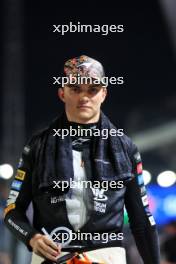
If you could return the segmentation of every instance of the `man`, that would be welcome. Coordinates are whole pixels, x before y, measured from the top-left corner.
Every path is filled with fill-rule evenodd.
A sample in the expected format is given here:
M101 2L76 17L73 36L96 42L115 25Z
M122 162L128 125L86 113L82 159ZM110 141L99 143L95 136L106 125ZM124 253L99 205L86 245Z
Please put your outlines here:
M147 196L142 175L142 164L140 155L136 147L129 138L113 125L100 109L107 95L107 88L103 81L104 73L103 66L97 61L85 55L66 61L64 69L64 73L68 81L58 92L59 97L65 104L65 110L61 116L53 121L49 127L36 134L24 148L15 178L12 185L5 213L5 222L9 229L34 252L32 263L41 263L43 259L50 260L55 263L60 256L60 263L65 251L74 253L72 255L66 254L65 258L71 258L66 263L77 263L126 264L125 252L122 242L123 213L125 204L128 213L130 225L139 252L145 264L159 264L159 251L158 240L155 222L149 210ZM30 225L25 213L28 206L32 200L34 211L34 217L33 226ZM89 187L82 185L83 182L89 183ZM84 79L84 83L77 81ZM73 135L73 130L78 132ZM108 136L104 136L108 130Z

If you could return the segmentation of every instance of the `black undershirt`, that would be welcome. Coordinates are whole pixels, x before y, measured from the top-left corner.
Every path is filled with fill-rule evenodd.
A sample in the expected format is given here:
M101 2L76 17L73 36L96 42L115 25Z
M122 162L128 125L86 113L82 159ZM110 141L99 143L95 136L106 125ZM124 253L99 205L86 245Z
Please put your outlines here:
M93 137L93 130L97 128L98 128L98 122L94 123L83 124L69 121L69 123L68 123L71 128L76 130L77 131L78 131L77 135L73 136L71 136L72 142L72 149L74 150L81 151L85 148L87 148L91 146L91 144Z

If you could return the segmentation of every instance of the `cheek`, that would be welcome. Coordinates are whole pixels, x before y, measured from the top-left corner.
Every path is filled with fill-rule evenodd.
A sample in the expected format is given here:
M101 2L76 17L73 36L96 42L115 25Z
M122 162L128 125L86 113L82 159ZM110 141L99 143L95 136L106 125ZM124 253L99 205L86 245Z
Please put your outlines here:
M94 103L96 106L100 106L103 100L103 96L98 94L98 95L93 98Z
M66 104L70 107L75 107L77 103L77 98L73 96L69 96L67 99L67 100Z

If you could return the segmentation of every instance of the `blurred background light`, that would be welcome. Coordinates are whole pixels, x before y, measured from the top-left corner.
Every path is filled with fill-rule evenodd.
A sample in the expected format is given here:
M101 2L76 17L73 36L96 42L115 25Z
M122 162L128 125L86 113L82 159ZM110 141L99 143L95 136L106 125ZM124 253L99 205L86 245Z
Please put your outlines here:
M165 188L162 187L157 184L151 184L147 187L149 200L149 205L152 213L157 224L161 226L166 224L170 222L171 221L176 220L176 185L173 185L169 187Z
M166 215L167 214L169 216L175 216L176 214L176 195L175 195L171 194L173 195L168 195L165 199L163 203L163 207Z
M157 182L160 186L164 187L168 187L173 185L176 181L176 173L172 171L164 171L160 173L157 178Z
M4 165L0 165L0 177L6 180L10 179L13 175L13 167L9 164L2 164Z

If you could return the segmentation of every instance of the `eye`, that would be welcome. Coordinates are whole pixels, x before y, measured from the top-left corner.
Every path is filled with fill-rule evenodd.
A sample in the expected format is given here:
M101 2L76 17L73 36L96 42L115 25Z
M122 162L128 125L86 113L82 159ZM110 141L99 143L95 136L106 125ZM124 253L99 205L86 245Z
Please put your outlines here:
M98 87L91 87L89 90L90 95L91 94L95 94L99 92L100 88Z
M80 88L78 86L74 86L70 88L71 91L75 93L79 93L80 92Z

